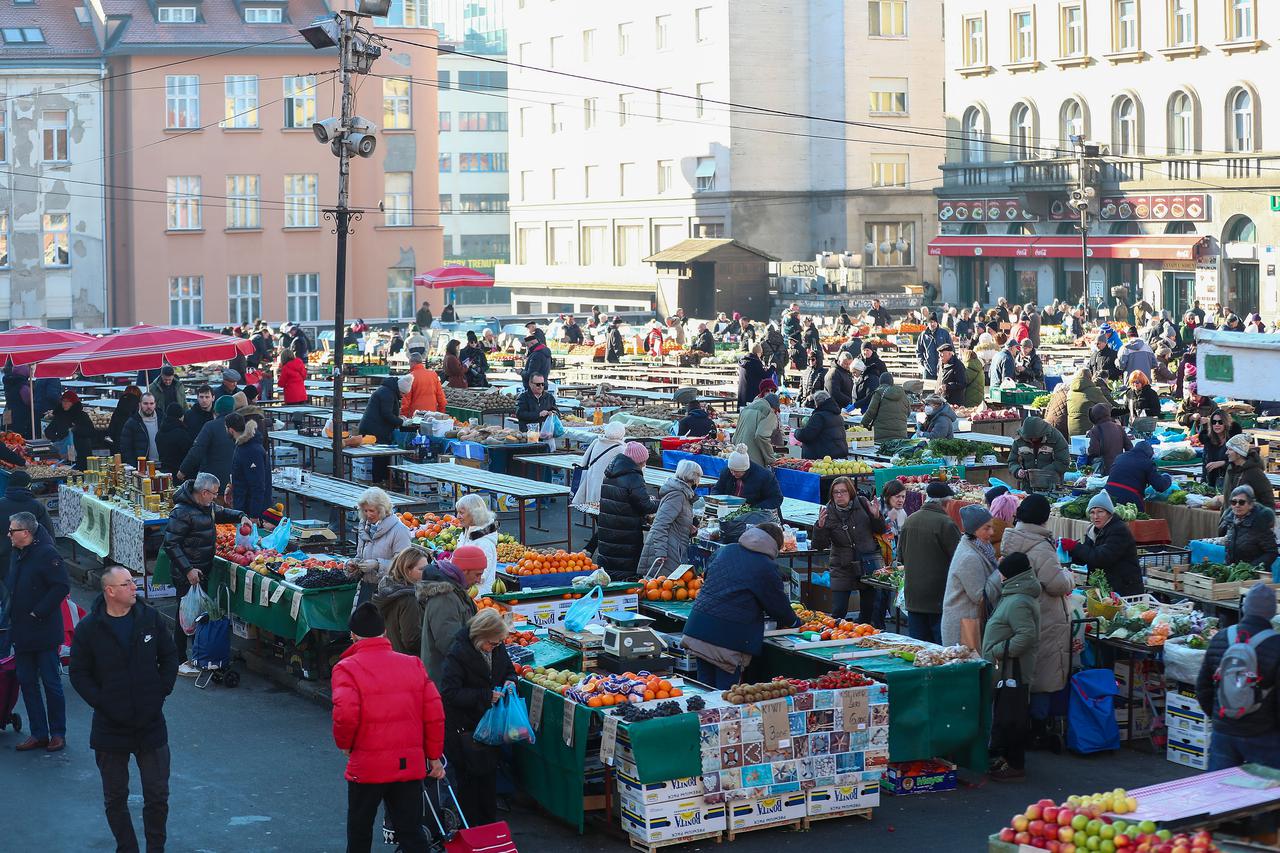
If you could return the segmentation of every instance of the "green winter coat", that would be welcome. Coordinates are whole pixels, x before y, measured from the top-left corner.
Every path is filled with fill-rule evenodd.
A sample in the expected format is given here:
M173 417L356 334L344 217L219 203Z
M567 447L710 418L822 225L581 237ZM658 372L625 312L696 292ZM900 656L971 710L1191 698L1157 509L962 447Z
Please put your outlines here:
M907 517L899 534L899 557L904 567L904 594L907 610L913 613L942 614L945 590L952 557L960 541L961 532L940 501L926 501L921 509Z
M963 405L967 407L978 407L984 402L986 380L986 372L981 359L973 352L964 365L967 385L964 394Z
M1008 469L1015 477L1022 469L1037 470L1054 470L1061 476L1070 468L1070 454L1068 441L1045 420L1036 416L1030 416L1023 423L1016 436L1010 451ZM1031 443L1038 438L1042 440L1037 448Z
M773 451L771 438L778 425L778 415L764 398L757 398L739 412L738 425L733 435L732 443L746 445L749 457L754 462L766 468L771 466L776 457Z
M878 388L872 396L862 422L863 427L872 427L874 441L878 443L890 439L902 439L907 437L907 421L910 411L909 404L905 390L896 384Z
M1040 640L1040 604L1041 584L1033 569L1005 580L1001 587L1001 597L986 625L983 637L983 657L996 665L995 677L1000 678L1000 659L1005 653L1005 642L1009 642L1008 656L1019 661L1022 674L1021 682L1030 685L1036 671L1036 658Z
M1093 425L1088 414L1091 406L1102 403L1115 408L1115 402L1089 378L1078 374L1070 384L1067 400L1067 415L1069 436L1086 435Z

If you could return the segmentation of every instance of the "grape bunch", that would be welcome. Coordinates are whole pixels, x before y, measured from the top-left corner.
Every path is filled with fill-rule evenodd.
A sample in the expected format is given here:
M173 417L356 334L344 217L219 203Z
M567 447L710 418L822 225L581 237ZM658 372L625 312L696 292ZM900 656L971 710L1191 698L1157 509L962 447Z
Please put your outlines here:
M689 711L700 711L706 708L706 704L705 699L699 695L695 695L689 697L686 701L686 709Z
M310 570L303 576L293 582L297 586L306 589L314 589L338 586L350 583L350 579L344 570L331 569L329 570Z
M674 715L684 712L677 701L665 701L652 708L643 708L638 705L632 704L620 705L613 711L614 715L622 718L625 722L632 723Z

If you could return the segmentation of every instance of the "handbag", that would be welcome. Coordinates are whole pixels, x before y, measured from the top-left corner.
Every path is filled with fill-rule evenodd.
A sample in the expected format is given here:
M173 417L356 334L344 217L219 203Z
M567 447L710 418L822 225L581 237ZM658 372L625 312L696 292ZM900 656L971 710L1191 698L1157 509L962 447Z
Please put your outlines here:
M1006 639L1002 656L1000 678L995 687L994 716L995 722L1000 728L1023 729L1029 725L1029 686L1022 678L1020 659L1013 659L1012 672L1009 672L1009 651L1010 641Z
M982 620L975 618L962 618L960 624L960 629L959 640L961 644L977 651L981 652Z

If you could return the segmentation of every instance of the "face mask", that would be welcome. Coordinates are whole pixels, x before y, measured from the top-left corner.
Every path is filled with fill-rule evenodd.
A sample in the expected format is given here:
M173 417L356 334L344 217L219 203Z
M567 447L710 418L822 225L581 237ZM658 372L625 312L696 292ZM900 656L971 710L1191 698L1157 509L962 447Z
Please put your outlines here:
M932 415L936 410L934 406L925 406L924 411L926 415Z

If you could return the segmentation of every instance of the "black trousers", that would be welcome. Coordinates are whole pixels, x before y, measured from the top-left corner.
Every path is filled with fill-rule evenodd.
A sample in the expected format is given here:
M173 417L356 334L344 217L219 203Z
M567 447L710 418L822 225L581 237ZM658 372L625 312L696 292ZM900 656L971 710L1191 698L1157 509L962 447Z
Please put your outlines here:
M427 840L422 827L423 817L423 788L422 780L389 783L348 783L347 853L371 853L374 826L379 804L385 804L389 824L395 828L398 847L406 853L425 853L428 849Z
M992 720L991 743L991 754L1002 756L1012 768L1019 770L1025 769L1025 753L1030 736L1028 716L1026 712L1015 714L1010 718L1002 718L998 705Z
M166 745L150 751L134 753L98 750L95 754L102 781L106 818L116 842L117 853L137 853L139 847L128 806L129 790L129 762L132 754L137 763L141 779L143 798L143 824L147 853L163 853L166 845L169 789L170 748Z

